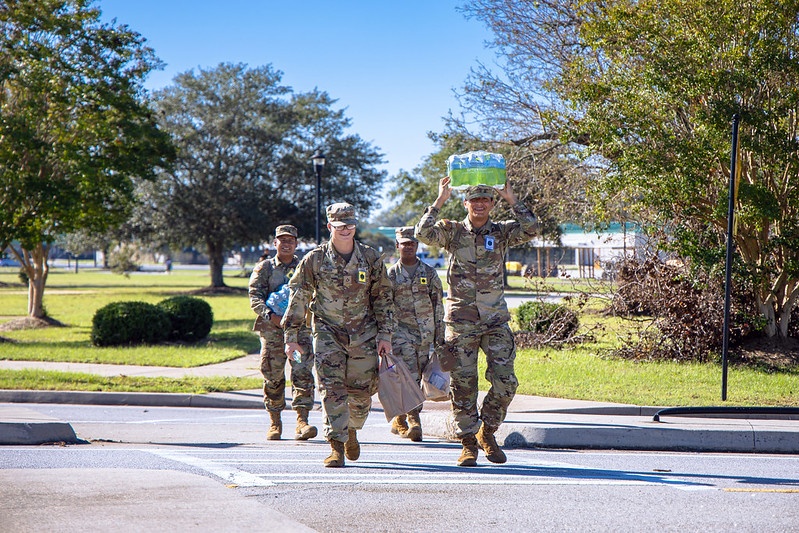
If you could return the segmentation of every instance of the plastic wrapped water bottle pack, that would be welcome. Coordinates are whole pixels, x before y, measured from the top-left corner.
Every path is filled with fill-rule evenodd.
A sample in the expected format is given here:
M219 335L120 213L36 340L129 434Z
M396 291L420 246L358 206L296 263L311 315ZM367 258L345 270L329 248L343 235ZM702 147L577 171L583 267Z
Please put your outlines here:
M500 189L505 188L506 178L506 169L504 155L483 151L472 151L462 154L453 154L447 160L447 173L451 179L450 186L456 190L464 190L470 186L481 185L488 185Z
M279 315L284 315L288 305L289 295L290 292L288 284L284 284L274 292L269 295L266 304L273 312Z

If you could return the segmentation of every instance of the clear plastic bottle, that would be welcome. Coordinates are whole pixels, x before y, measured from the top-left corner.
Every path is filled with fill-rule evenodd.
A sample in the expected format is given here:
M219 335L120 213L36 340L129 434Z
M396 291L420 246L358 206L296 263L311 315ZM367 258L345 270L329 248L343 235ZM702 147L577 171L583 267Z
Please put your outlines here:
M469 179L468 170L464 168L463 160L456 156L450 156L447 161L448 174L451 179L450 186L454 189L459 190L469 185Z

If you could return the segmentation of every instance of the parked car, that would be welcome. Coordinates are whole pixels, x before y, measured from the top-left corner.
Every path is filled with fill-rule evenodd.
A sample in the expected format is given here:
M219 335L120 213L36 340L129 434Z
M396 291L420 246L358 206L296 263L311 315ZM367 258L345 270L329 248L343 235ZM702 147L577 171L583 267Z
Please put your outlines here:
M523 263L516 261L507 261L505 264L505 268L508 275L521 275L523 271Z
M14 259L6 258L0 258L0 267L19 267L20 263Z
M417 256L426 264L435 268L442 268L446 267L446 258L443 252L439 252L438 256L431 255L429 251L417 252Z

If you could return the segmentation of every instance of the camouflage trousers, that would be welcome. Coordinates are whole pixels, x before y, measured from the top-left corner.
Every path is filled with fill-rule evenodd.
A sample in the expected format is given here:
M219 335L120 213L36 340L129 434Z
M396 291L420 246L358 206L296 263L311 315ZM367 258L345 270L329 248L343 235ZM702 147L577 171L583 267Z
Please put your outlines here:
M268 330L259 332L261 344L261 370L264 380L263 390L265 408L271 412L280 412L286 407L285 396L286 361L289 360L292 395L292 408L296 410L301 408L311 410L314 402L314 379L312 371L314 357L309 336L302 338L300 344L306 350L299 362L286 356L283 332L276 327Z
M514 370L514 365L516 353L514 337L507 323L486 329L472 324L448 323L446 329L446 340L455 347L456 362L455 367L451 372L451 403L457 437L477 433L481 421L488 426L496 428L503 422L518 385ZM487 366L485 376L491 386L478 411L478 354L480 348L485 353Z
M421 385L422 374L430 359L430 345L426 344L422 345L418 342L412 340L395 334L392 338L392 352L404 362L410 371L411 375L415 377L417 384ZM422 411L422 406L410 412L416 414Z
M348 438L348 429L361 430L364 425L371 408L373 395L377 392L378 370L377 342L375 337L352 343L348 334L328 325L317 321L315 325L313 339L314 343L315 363L318 379L323 413L324 435L327 440L346 442Z

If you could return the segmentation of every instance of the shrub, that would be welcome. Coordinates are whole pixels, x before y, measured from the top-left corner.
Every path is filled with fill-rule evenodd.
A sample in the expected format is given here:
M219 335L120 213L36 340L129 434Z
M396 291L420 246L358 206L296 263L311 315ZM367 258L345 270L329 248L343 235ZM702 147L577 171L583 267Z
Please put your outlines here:
M616 355L632 359L691 361L704 362L714 360L721 352L723 344L724 309L724 280L718 275L713 276L698 269L692 269L679 261L669 265L653 257L642 261L628 260L620 265L617 289L608 312L620 316L651 316L653 328L647 327L649 321L641 322L644 329L632 336L627 345L616 351ZM733 287L731 303L730 347L735 348L741 345L745 339L761 335L764 324L754 304L754 299L744 283Z
M533 300L522 303L517 309L517 319L521 330L531 332L542 337L540 342L555 341L562 341L572 337L579 327L579 320L576 314L566 306L554 303Z
M112 302L97 310L92 321L91 342L97 346L113 346L117 345L152 344L158 343L167 339L171 328L170 319L162 309L152 304L136 301Z
M179 340L193 342L203 339L209 334L213 324L213 314L211 306L204 300L188 296L177 296L159 302L158 306L167 314L171 323L171 331L169 335L169 340Z
M109 258L109 266L112 272L116 274L121 274L127 276L131 272L138 270L138 266L135 260L136 253L134 248L127 246L123 246L111 252Z

